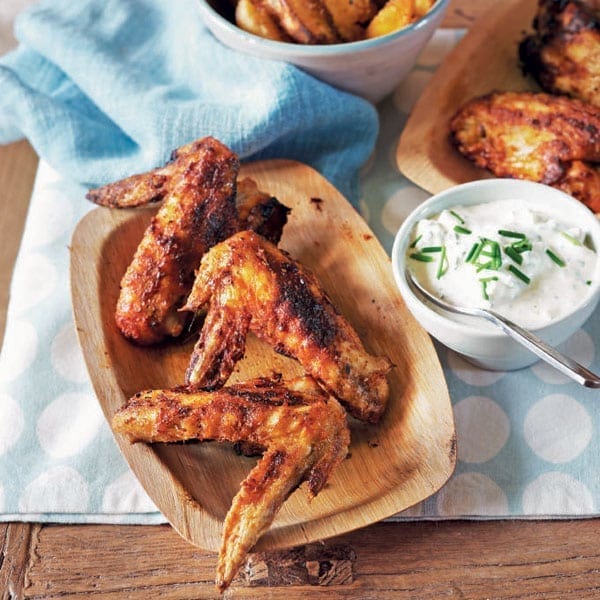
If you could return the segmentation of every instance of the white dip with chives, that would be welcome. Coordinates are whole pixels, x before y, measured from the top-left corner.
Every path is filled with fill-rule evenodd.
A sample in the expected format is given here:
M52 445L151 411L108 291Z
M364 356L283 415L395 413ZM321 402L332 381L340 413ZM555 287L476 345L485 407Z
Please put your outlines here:
M586 244L586 232L575 225L558 222L554 217L526 207L521 200L502 200L477 205L459 206L446 210L431 218L419 221L413 231L407 252L407 264L420 282L435 295L455 305L493 309L524 327L531 328L541 327L568 314L588 297L596 268L597 253Z

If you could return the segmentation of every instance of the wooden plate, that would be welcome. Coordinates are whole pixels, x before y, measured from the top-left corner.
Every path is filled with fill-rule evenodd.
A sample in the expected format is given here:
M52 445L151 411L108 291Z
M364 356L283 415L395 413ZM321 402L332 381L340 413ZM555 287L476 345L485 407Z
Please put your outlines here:
M242 175L253 177L261 188L275 195L293 210L280 245L315 272L336 305L350 319L370 352L387 354L396 365L390 376L391 396L389 408L378 427L352 421L351 456L336 470L325 489L309 504L301 487L285 503L272 526L255 548L262 550L295 545L333 536L393 515L435 493L451 475L456 460L453 418L445 380L429 337L408 312L393 281L390 259L365 223L347 201L315 171L306 166L290 161L267 161L243 166ZM181 384L194 340L152 349L135 347L118 333L113 318L120 280L152 214L152 209L114 210L99 208L85 216L73 235L71 254L71 285L75 319L81 345L96 393L107 420L135 391ZM230 446L213 443L131 445L121 435L115 435L121 451L150 497L177 531L193 544L216 551L219 546L223 519L243 479L255 461L235 454ZM287 375L300 374L299 366L253 338L248 340L247 355L231 377L237 381L277 371Z
M456 150L449 141L449 123L456 110L469 99L495 90L506 91L517 91L538 89L533 80L523 76L518 57L518 45L526 33L532 30L532 21L537 9L537 0L504 0L496 5L476 21L467 34L439 67L416 104L400 138L396 155L398 168L409 179L424 189L435 194L454 185L491 176L488 172L476 167Z

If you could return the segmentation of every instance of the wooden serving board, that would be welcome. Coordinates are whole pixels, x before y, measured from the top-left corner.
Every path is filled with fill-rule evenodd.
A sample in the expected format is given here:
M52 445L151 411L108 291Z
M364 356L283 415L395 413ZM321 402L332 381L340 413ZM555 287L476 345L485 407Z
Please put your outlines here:
M475 166L458 152L449 141L449 121L460 106L472 98L495 90L504 91L534 90L539 89L533 80L523 75L518 58L518 45L528 31L532 31L532 21L537 9L537 0L505 0L497 3L480 17L439 67L416 104L401 135L396 154L397 167L409 179L424 189L434 194L454 185L491 176L488 172Z
M325 489L310 504L302 487L289 498L255 549L264 550L306 543L356 529L399 512L435 493L451 475L455 462L455 436L451 407L445 380L430 338L408 312L393 281L390 259L363 220L340 193L311 168L291 161L266 161L243 166L241 176L252 176L262 189L276 196L292 210L280 246L315 272L337 307L353 324L370 352L389 355L395 366L390 375L391 395L389 407L380 425L374 426L352 421L350 455L334 473ZM143 349L128 343L116 329L113 316L121 278L154 210L114 210L98 208L83 218L73 235L71 251L71 287L75 319L80 342L94 388L107 420L132 395L141 389L181 385L194 340ZM230 446L213 443L131 445L121 435L115 435L121 451L150 497L177 531L192 543L212 551L219 548L223 519L243 479L255 461L235 454ZM246 358L237 367L231 380L242 380L276 371L288 375L301 373L296 362L276 354L255 338L249 338Z

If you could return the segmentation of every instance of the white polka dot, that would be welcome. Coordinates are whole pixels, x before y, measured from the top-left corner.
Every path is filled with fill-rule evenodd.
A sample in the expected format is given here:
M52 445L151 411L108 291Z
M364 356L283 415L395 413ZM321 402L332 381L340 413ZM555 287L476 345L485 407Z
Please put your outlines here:
M456 424L458 455L459 460L470 463L483 463L495 457L505 445L510 433L510 423L508 417L500 406L491 399L480 396L472 396L457 402L454 406L454 412Z
M433 74L428 71L418 70L410 73L398 87L394 93L393 98L394 105L398 111L408 115L411 111L427 85L430 81Z
M593 429L591 417L583 405L570 396L561 394L554 394L543 398L534 404L527 414L524 421L524 433L525 439L534 452L543 459L552 463L566 463L577 457L586 447L591 440Z
M507 374L502 371L495 371L487 370L474 366L463 358L458 354L452 351L448 351L447 355L448 361L448 365L456 376L467 384L479 387L489 386L495 383Z
M508 514L508 502L506 496L500 487L488 477L480 473L471 472L453 476L437 495L437 505L439 516L500 516Z
M368 204L363 200L365 199L360 199L359 202L359 211L361 215L368 224L370 221L371 212L369 207Z
M402 223L411 212L425 200L430 197L430 194L420 188L409 184L396 192L388 199L382 210L381 217L382 224L386 230L392 234L396 233Z
M62 176L56 170L43 160L40 160L36 181L35 192L44 190L47 187L63 181Z
M31 212L28 221L28 234L27 239L31 246L38 247L51 242L72 228L73 214L71 203L65 201L65 190L54 185L46 186L37 194L35 210Z
M377 148L374 148L370 155L360 169L360 175L361 179L365 177L374 167L377 163L376 159L377 157Z
M34 253L23 256L19 261L18 267L15 271L13 278L11 291L14 301L10 306L15 306L18 311L22 312L36 305L46 298L54 291L58 280L56 269L52 262L42 254Z
M5 335L5 343L0 356L0 382L8 382L13 381L23 373L32 363L36 357L38 349L38 337L36 329L30 322L16 318L7 320Z
M526 487L522 499L522 505L524 513L532 515L588 515L595 513L594 500L592 495L586 485L568 474L556 472L547 472L538 477Z
M6 394L0 394L0 456L4 454L14 446L18 441L23 431L25 423L24 413L18 403L11 397Z
M64 466L57 466L43 473L26 487L19 501L19 508L20 512L36 513L85 512L88 507L89 495L88 484L78 471L72 468Z
M103 415L96 399L91 395L71 393L65 393L60 396L50 403L40 416L37 425L37 433L39 442L45 452L56 458L63 458L75 455L83 450L95 437L104 421Z
M133 474L129 470L106 487L103 498L103 512L108 513L151 512L155 512L158 510Z
M589 334L581 329L567 340L558 346L559 350L584 366L589 367L593 361L595 353L595 347L594 342ZM544 382L557 385L571 383L571 379L546 363L541 361L531 367L532 372Z
M78 344L74 323L70 322L62 328L53 340L51 350L51 361L54 368L64 379L77 383L84 383L89 380L87 371L81 350Z
M420 54L416 65L421 66L437 67L456 45L456 32L450 31L445 32L439 30Z

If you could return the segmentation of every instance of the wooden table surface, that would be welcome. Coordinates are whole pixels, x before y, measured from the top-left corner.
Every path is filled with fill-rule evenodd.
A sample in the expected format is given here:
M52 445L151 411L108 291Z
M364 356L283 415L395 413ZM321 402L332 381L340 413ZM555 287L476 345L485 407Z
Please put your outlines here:
M290 576L287 585L270 583L262 577L238 578L224 597L239 598L353 598L357 599L522 598L600 598L600 519L556 521L457 521L381 523L326 541L322 547L349 557L344 563L345 572L338 585L325 585L328 577L322 577L321 585L300 584ZM76 598L189 599L217 597L213 584L216 556L188 544L168 526L85 525L52 525L16 522L0 524L0 593L2 599L41 598ZM4 333L8 286L24 222L37 163L36 155L26 141L0 147L0 305L0 340ZM470 26L492 0L454 0L446 20L447 26ZM270 565L268 575L277 579L277 566ZM324 562L320 565L325 572L329 565Z

